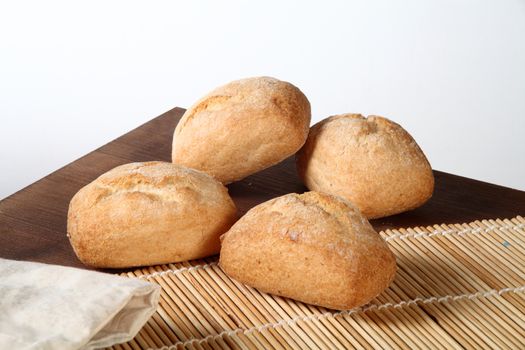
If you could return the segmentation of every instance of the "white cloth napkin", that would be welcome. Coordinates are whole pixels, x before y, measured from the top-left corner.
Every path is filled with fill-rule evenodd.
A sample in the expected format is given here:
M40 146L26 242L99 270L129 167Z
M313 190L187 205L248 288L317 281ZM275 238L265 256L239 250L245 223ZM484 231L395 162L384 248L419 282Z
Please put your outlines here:
M132 339L140 329L156 310L160 293L160 286L143 281L104 273L52 265L0 259L0 349L93 349L106 347Z

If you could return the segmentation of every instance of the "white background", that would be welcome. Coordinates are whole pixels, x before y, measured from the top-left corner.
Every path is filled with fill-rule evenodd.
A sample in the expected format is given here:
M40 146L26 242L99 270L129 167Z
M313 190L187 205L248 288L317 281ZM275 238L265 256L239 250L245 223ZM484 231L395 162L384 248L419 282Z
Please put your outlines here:
M0 199L112 139L175 106L186 107L213 87L241 77L268 75L292 82L303 90L311 101L314 122L333 114L349 112L383 115L400 123L414 136L436 169L525 190L525 0L440 1L315 1L238 2L222 1L14 1L0 3Z

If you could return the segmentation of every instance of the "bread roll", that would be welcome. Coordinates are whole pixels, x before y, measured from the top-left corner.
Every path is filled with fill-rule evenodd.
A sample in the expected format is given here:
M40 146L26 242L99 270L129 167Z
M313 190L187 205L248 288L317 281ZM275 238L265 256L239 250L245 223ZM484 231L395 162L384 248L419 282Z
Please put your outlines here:
M236 209L225 187L210 176L202 172L165 162L147 162L122 165L104 174L80 190L71 200L68 215L68 236L78 258L86 265L103 268L119 268L135 266L160 264L200 258L218 253L220 248L219 236L227 231L236 219Z
M396 264L394 256L383 239L376 233L368 222L352 204L340 198L316 192L308 192L302 195L290 194L270 200L251 209L221 237L222 245L220 256L220 265L229 276L241 282L266 292L333 309L350 309L367 303L387 287L393 279L396 271Z
M259 77L233 81L210 92L186 111L176 128L173 141L172 158L174 163L204 171L224 183L236 181L276 164L297 152L304 143L308 133L311 115L309 102L303 93L296 87L289 83L268 77Z
M297 167L299 175L310 190L319 191L344 197L356 205L367 218L377 218L391 215L419 207L431 197L434 185L434 180L431 167L425 156L413 138L399 125L383 117L373 116L366 118L359 114L343 114L328 118L316 124L311 128L308 140L297 155Z

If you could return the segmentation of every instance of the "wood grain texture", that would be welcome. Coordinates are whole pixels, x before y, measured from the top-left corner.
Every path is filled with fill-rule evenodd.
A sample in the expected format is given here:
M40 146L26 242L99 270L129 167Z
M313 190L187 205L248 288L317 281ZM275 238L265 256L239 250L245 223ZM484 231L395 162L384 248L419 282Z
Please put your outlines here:
M14 194L0 201L0 235L2 239L0 246L0 257L5 258L43 262L85 268L75 256L66 236L66 218L69 201L79 189L103 173L120 164L137 161L161 160L170 161L171 144L174 129L185 109L175 108L169 111L47 176ZM436 184L435 193L430 201L421 208L394 216L371 221L376 230L402 227L423 226L439 223L455 223L468 222L484 218L502 218L525 214L525 192L486 183L441 172L435 170ZM292 157L279 164L228 186L232 196L242 214L255 205L280 195L292 192L302 192L306 190L299 180L295 168L294 158Z

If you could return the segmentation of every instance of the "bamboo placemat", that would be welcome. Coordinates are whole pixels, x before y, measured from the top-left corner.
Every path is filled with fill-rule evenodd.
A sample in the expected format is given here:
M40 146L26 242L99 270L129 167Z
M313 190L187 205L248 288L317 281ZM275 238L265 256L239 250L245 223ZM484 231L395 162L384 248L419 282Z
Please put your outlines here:
M160 284L162 288L159 310L131 342L113 347L116 349L273 349L335 349L404 348L411 349L466 348L470 349L493 348L525 349L525 219L519 216L513 219L476 221L470 224L442 225L385 231L381 233L397 256L398 272L392 286L365 307L346 311L333 311L258 292L227 277L217 264L217 258L145 268L126 274Z

